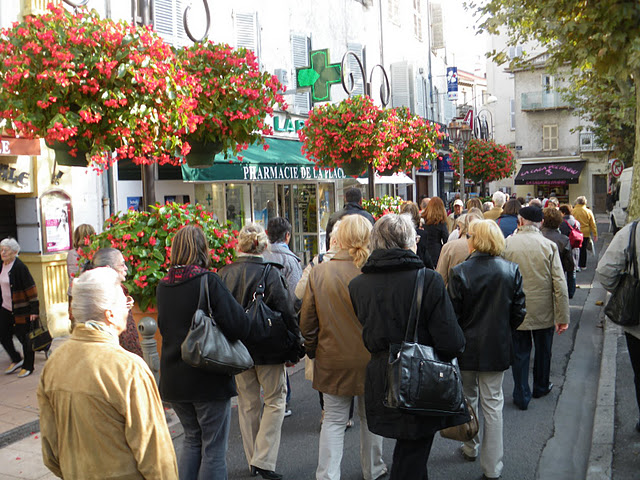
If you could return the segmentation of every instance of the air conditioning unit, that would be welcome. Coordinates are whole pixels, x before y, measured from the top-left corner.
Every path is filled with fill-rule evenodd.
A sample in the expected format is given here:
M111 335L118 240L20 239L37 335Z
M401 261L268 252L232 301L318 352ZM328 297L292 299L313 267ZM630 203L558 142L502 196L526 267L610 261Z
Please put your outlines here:
M285 69L278 68L280 69L275 69L274 73L275 75L278 79L281 84L286 87L289 87L289 72Z

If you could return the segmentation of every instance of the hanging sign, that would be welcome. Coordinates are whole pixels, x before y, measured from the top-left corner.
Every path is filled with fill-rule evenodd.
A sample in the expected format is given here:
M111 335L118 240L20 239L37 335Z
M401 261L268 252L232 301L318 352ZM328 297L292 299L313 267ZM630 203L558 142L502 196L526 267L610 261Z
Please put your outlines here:
M329 58L329 49L315 50L309 52L309 67L296 68L297 90L311 89L311 95L312 103L331 101L330 90L331 85L341 82L341 63L330 63Z
M447 79L448 99L453 101L458 99L458 78L457 67L447 67Z

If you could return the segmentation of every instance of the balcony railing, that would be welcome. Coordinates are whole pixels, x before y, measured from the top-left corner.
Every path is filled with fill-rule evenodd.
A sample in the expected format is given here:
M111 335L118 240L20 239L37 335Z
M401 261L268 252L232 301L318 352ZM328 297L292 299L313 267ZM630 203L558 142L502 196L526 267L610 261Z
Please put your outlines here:
M597 142L595 134L591 132L582 132L579 134L580 146L580 151L585 152L606 151L607 147Z
M539 91L535 92L521 93L521 110L526 111L546 110L555 109L572 108L571 104L563 99L561 94L556 91Z

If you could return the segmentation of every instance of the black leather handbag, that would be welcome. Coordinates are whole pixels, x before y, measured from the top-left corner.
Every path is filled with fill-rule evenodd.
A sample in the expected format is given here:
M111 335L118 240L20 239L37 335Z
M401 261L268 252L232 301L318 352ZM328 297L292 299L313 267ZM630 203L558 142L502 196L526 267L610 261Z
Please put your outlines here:
M613 322L622 326L637 326L640 322L640 282L638 278L638 267L636 251L636 239L637 221L632 223L628 249L628 256L625 271L622 275L618 284L604 310L605 314Z
M456 358L450 361L440 358L431 346L419 344L417 339L418 323L422 301L425 273L423 268L418 271L414 294L403 343L391 345L387 368L385 398L383 402L386 407L398 409L413 414L426 416L464 414L465 408L460 372Z
M287 328L281 313L273 310L264 302L265 287L272 265L267 263L254 293L252 301L245 310L257 334L253 336L262 339L258 342L249 345L250 351L260 355L266 354L272 356L281 354L282 362L289 361L296 363L304 354L304 350L300 346L300 339Z
M248 350L240 340L229 341L224 334L218 327L213 318L210 303L208 283L208 274L204 274L201 279L198 307L192 318L191 327L181 346L181 359L190 366L203 369L212 373L234 375L253 367L254 363ZM206 300L206 312L203 308L203 300Z
M29 342L32 350L35 351L47 350L50 346L52 342L52 338L48 330L44 328L39 317L38 316L37 320L30 322L28 337Z

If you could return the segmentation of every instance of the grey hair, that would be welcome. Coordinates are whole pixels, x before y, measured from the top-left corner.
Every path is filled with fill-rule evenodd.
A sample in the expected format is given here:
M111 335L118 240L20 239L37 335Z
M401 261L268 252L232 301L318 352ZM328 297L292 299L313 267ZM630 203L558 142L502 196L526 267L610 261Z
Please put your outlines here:
M10 249L17 254L20 252L20 246L18 242L13 238L12 237L8 237L0 241L0 247L6 247Z
M524 225L531 225L536 227L539 229L541 229L543 224L543 222L534 222L526 219L519 215L518 214L518 218L522 223Z
M473 211L468 212L465 216L464 221L460 229L460 239L464 235L468 233L471 224L476 221L483 220L484 216L476 209L472 209Z
M493 202L496 207L501 207L505 204L506 200L506 196L503 192L498 190L498 191L494 192L493 196L492 197Z
M118 249L112 248L103 248L98 250L95 254L91 263L92 263L93 268L106 267L116 268L117 265L122 254Z
M84 323L91 320L96 321L103 321L105 310L111 310L118 305L124 295L119 279L118 273L113 269L109 267L97 267L84 273L73 280L72 287L72 298L71 307L75 323Z
M585 205L587 204L587 200L585 196L578 196L576 200L576 204Z
M397 248L404 249L410 249L416 246L416 233L412 218L407 214L387 214L378 220L374 225L371 236L371 246L372 250Z
M243 227L239 233L238 238L238 250L243 253L258 255L262 255L268 244L268 237L263 227L259 224L250 222Z

